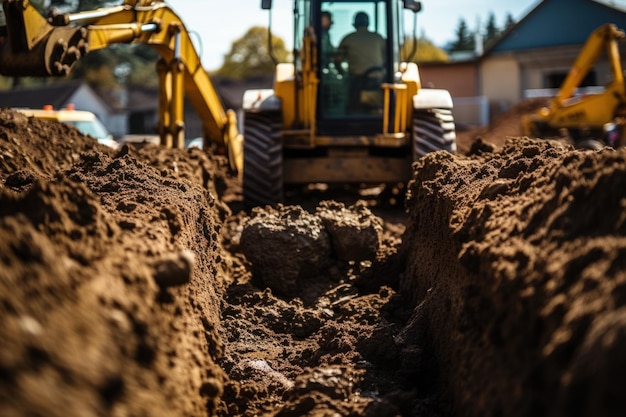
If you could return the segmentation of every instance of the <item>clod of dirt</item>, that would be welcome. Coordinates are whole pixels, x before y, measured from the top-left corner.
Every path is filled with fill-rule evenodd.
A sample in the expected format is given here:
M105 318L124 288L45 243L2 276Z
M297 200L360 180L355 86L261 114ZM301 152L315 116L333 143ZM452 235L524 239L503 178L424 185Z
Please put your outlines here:
M299 281L313 278L330 265L331 248L330 239L319 217L311 214L298 206L280 206L276 209L268 208L264 209L260 208L253 210L252 216L243 227L240 240L240 249L250 263L253 273L257 279L277 293L287 296L292 296L297 293L299 286Z
M195 257L193 252L185 250L180 253L168 256L158 261L155 267L154 280L161 288L165 288L173 286L177 286L185 284L191 281L191 276L195 262Z
M374 261L382 244L383 234L382 220L373 214L364 201L358 201L347 208L343 203L332 201L321 201L314 214L309 213L299 206L287 206L279 205L276 210L270 207L254 209L250 218L244 224L239 243L239 249L250 263L254 276L278 294L291 297L297 296L302 286L302 282L316 278L320 275L335 261L358 263L362 261Z
M322 219L323 224L331 239L333 250L333 255L338 259L344 261L353 261L374 260L381 245L383 231L382 220L372 213L365 202L359 201L347 209L343 203L331 201L322 201L316 211L316 215Z
M275 417L326 416L362 415L370 401L359 396L355 391L355 386L361 381L363 372L335 366L312 369L306 369L296 380L293 388L284 395L286 404Z

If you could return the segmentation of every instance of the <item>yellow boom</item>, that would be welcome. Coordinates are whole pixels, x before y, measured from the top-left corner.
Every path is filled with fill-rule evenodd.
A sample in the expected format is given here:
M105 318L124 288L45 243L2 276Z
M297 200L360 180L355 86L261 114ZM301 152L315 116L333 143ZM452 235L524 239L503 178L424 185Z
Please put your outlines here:
M7 27L7 38L0 46L0 74L7 76L67 76L77 61L89 52L104 48L116 43L142 43L155 48L160 56L157 68L159 83L159 117L158 130L163 146L181 148L184 144L184 97L187 96L203 124L205 147L214 144L228 152L232 168L238 171L242 169L242 138L237 129L237 123L234 111L225 109L191 41L189 34L179 16L163 1L141 0L125 0L122 5L71 14L57 14L46 19L26 0L4 0L3 5Z

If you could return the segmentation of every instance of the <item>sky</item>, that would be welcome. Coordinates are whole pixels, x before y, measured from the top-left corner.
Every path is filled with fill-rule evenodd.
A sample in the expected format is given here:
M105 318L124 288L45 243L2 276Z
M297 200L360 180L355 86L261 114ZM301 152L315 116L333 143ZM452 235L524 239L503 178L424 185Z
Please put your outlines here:
M233 42L241 37L253 26L268 26L269 12L261 9L261 0L239 0L235 2L222 0L165 0L168 4L179 16L191 34L204 66L209 71L220 67ZM461 18L465 20L471 31L479 24L483 28L489 13L493 12L498 26L502 27L509 12L517 22L539 4L542 0L422 0L422 10L418 16L418 34L423 34L438 46L443 46L448 42L454 40L455 31ZM285 41L288 48L292 47L292 18L293 0L273 0L272 19L272 33ZM626 9L626 0L606 0L608 2Z

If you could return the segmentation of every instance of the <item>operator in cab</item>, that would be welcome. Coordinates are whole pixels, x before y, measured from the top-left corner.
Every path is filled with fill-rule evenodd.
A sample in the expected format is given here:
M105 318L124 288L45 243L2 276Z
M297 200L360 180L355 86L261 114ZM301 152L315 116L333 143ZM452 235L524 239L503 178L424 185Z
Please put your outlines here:
M326 10L321 13L321 40L320 45L321 51L322 67L326 68L333 58L335 53L335 48L331 41L329 32L332 25L332 14Z
M360 103L360 91L373 82L377 82L381 80L384 73L385 49L385 39L379 34L375 32L369 31L369 17L366 13L361 11L355 14L353 24L355 31L345 36L341 41L337 49L337 53L335 57L335 65L340 72L343 72L342 62L347 62L350 87L349 88L349 110L358 110Z

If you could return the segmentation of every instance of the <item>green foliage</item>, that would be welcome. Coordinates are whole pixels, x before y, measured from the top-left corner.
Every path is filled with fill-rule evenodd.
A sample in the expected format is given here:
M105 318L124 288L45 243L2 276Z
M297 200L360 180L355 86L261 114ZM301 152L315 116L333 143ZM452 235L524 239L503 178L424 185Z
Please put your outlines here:
M2 90L7 89L11 87L11 79L6 77L1 77L0 75L0 90Z
M154 86L158 85L158 80L155 68L158 57L157 51L147 45L137 44L114 44L107 48L90 53L80 60L70 76L75 79L85 79L93 88L112 88L121 85Z
M488 18L485 28L484 38L485 42L489 42L494 40L499 36L501 32L497 25L494 13L490 11Z
M511 13L508 13L505 20L504 29L505 30L509 29L512 26L516 23Z
M416 49L414 49L414 39L410 38L406 38L402 48L402 59L417 63L432 62L446 62L450 60L446 52L433 44L430 40L423 36L421 36L417 41ZM414 50L415 50L415 53L412 57L411 55Z
M497 25L495 16L493 12L489 12L485 26L478 29L483 38L484 45L494 44L504 32L504 31L516 23L511 14L508 13L503 27L501 28ZM470 51L475 49L476 42L475 38L476 32L470 30L465 20L461 18L455 30L455 39L449 48L451 52L464 51Z
M249 29L243 36L232 43L231 50L225 57L223 65L216 71L217 75L227 78L236 79L242 79L255 76L269 75L273 73L275 65L268 49L268 38L269 34L267 28L257 26ZM279 62L287 62L289 54L282 39L278 37L272 36L272 51L274 55Z
M469 29L467 23L464 18L460 18L457 26L455 30L455 35L456 37L451 46L451 51L461 51L474 50L475 46L475 42L474 35Z

